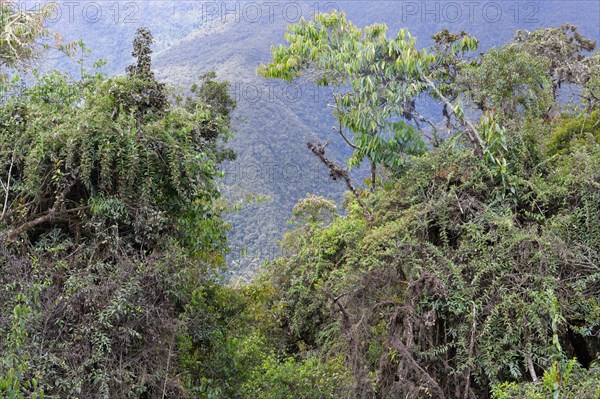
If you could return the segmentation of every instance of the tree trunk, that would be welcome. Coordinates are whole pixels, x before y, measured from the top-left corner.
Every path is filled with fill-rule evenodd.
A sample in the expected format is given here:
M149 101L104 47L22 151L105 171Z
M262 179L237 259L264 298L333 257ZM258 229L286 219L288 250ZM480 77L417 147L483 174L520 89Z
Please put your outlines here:
M370 189L372 193L373 192L375 191L376 177L376 165L372 160L371 163L371 185Z

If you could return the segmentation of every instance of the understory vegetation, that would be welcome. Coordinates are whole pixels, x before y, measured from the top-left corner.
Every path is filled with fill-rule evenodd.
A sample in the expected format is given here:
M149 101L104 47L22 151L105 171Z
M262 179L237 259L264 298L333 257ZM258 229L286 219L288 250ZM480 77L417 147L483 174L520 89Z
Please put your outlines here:
M382 23L359 29L337 11L289 26L285 45L272 48L273 60L257 70L263 77L288 80L306 79L332 89L337 131L352 153L344 166L328 154L327 141L306 143L334 180L344 181L348 190L343 204L310 194L297 203L289 220L293 229L280 240L280 257L263 265L249 283L233 285L224 281L227 225L222 216L233 206L220 198L221 163L236 157L227 146L235 101L228 95L228 84L207 73L187 93L179 93L156 80L151 68L152 33L141 27L133 43L134 62L122 76L111 77L83 68L77 78L58 72L32 72L26 63L43 52L35 43L48 33L42 29L6 30L17 22L37 28L43 15L23 15L3 4L0 64L4 97L0 107L1 200L0 233L0 396L11 398L153 398L382 399L401 398L580 399L600 397L600 53L594 53L595 45L571 25L516 33L513 41L479 54L477 39L465 33L438 32L433 48L421 49L405 29L391 37ZM349 169L367 163L371 175L363 184L353 181ZM58 49L79 58L82 46L62 45Z

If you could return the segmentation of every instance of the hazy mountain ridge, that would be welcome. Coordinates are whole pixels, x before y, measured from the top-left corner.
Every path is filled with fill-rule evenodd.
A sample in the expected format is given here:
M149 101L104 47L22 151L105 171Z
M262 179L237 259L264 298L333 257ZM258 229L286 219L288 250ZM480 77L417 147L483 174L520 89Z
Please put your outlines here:
M251 205L246 210L233 213L229 218L234 228L230 238L232 250L230 258L234 268L242 267L251 271L260 259L271 258L277 254L277 244L295 202L310 192L339 199L344 190L343 183L330 183L326 171L306 148L306 141L325 137L330 132L317 130L319 122L323 126L333 126L324 91L305 85L299 86L264 80L256 75L256 69L260 62L268 62L270 44L279 41L285 30L285 21L261 24L236 22L233 15L224 20L220 18L206 25L166 50L155 55L154 65L158 78L183 87L188 86L200 75L213 69L219 78L229 80L232 85L232 94L238 103L234 123L236 135L232 143L238 154L238 160L226 166L226 184L232 187L230 194L235 198L245 191L271 198L265 204ZM338 159L342 145L335 139L331 146L332 152Z

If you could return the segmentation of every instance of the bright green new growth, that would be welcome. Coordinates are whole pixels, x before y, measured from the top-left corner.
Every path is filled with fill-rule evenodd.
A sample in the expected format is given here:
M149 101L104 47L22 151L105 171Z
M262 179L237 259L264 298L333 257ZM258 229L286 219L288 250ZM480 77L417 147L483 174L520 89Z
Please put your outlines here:
M439 145L441 138L438 126L419 112L417 98L428 95L441 102L448 117L453 114L459 117L463 129L452 131L452 135L464 130L472 145L481 150L482 142L476 129L461 112L459 107L453 104L442 94L445 82L449 77L445 66L470 51L477 49L477 41L468 35L439 37L439 42L447 45L444 51L434 54L416 48L416 39L403 29L392 39L387 38L387 27L382 24L376 24L360 29L347 20L343 13L334 13L315 15L315 21L307 22L303 20L298 24L290 26L286 38L288 46L280 46L272 49L273 59L268 65L262 65L258 71L265 77L291 80L304 77L318 85L334 87L333 99L334 115L339 122L339 134L353 150L353 155L348 161L349 167L358 166L365 158L371 163L371 186L375 187L377 166L399 171L405 164L407 156L422 154L426 149L426 137L432 146Z

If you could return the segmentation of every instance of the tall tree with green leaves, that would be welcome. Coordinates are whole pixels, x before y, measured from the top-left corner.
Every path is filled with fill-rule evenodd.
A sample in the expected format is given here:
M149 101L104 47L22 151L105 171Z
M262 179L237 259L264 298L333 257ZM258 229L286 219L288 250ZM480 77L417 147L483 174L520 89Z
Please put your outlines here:
M193 292L214 277L215 271L224 265L227 226L221 217L223 210L218 193L219 164L234 155L225 145L231 134L228 116L235 104L227 95L227 85L204 77L188 96L171 96L167 87L154 79L150 62L152 35L142 28L135 38L133 55L136 61L127 75L107 79L102 73L86 74L78 80L62 73L34 74L35 80L20 97L11 97L0 108L0 153L14 156L0 168L3 191L0 224L0 314L5 315L0 320L0 336L15 337L0 343L0 376L9 375L8 381L0 377L0 393L15 397L25 397L34 391L60 397L175 397L183 394L184 387L178 378L177 337L187 326L178 320L188 308Z
M334 114L339 122L338 133L353 150L353 156L347 161L350 167L360 165L363 160L368 160L372 170L371 183L373 188L376 182L376 169L378 165L396 170L404 164L405 156L420 154L425 151L427 138L434 145L439 144L440 139L437 125L420 113L417 104L417 99L423 95L429 95L439 100L446 107L447 115L456 114L462 123L463 130L475 148L481 149L481 139L476 129L440 90L441 72L439 65L460 54L477 48L477 41L466 34L457 39L443 56L416 49L416 40L404 28L393 38L387 38L387 27L383 24L374 24L361 29L349 22L344 13L333 12L314 16L316 20L309 22L303 20L290 27L285 37L290 46L281 45L272 49L273 60L269 64L260 66L259 72L265 77L289 80L305 77L317 85L334 87L333 102ZM324 151L324 146L312 146L313 152Z

